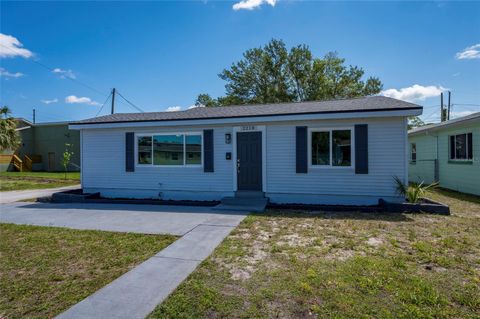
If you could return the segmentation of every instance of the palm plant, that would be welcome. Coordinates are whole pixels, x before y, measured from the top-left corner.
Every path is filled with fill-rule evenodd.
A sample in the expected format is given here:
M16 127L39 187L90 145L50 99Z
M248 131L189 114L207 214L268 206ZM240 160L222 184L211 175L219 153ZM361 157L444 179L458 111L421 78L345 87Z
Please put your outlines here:
M11 111L8 106L4 106L0 108L0 151L3 151L7 149L15 149L19 145L20 141L19 135L16 130L17 124L15 120L11 115Z
M397 186L397 193L405 197L409 203L417 203L424 197L426 192L428 189L436 187L439 183L433 183L426 186L423 181L419 183L413 182L406 186L399 177L395 176L394 178Z

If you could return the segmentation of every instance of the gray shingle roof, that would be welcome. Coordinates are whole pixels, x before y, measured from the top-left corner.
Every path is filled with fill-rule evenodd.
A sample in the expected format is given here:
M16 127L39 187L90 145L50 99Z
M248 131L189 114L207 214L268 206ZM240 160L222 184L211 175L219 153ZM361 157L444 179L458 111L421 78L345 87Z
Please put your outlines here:
M416 109L423 108L418 105L391 98L380 96L367 97L348 99L306 102L269 104L249 105L218 107L207 107L195 108L184 111L170 112L123 113L118 113L84 120L72 123L70 124L93 124L127 122L166 121L235 118L247 117L268 116L331 113L358 112L385 111Z
M424 126L418 127L408 131L408 134L416 134L418 133L425 132L433 130L438 130L447 127L456 125L461 124L468 121L480 120L480 112L476 112L466 116L447 121L435 124L429 124Z

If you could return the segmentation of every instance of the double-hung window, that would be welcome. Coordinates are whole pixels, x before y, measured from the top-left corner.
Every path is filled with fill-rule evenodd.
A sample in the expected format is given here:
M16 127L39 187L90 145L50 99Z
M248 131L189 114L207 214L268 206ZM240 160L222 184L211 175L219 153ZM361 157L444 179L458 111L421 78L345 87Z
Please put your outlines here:
M461 134L449 136L449 159L456 161L456 160L461 161L471 161L473 158L473 150L472 133L465 133Z
M145 134L137 135L137 163L140 165L167 166L202 166L202 135L199 133L169 133L167 134Z
M310 164L314 167L348 167L352 166L352 131L348 129L317 130L315 129L310 131Z
M416 148L416 143L411 143L411 160L412 162L416 162L417 157Z

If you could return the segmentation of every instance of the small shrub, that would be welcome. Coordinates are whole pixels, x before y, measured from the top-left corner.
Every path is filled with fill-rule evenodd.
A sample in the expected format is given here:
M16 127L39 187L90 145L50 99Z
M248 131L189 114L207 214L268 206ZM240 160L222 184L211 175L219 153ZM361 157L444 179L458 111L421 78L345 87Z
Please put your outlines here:
M398 176L394 177L397 187L397 191L400 195L404 196L409 203L418 203L425 195L425 194L428 189L436 187L439 183L433 183L429 185L425 185L423 182L419 183L414 182L409 184L410 185L405 185Z

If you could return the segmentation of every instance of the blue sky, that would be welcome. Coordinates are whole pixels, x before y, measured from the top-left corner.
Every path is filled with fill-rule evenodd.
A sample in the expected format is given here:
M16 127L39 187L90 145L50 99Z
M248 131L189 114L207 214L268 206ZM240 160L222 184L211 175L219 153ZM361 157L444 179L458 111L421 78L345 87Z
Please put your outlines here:
M38 122L82 119L95 116L113 86L129 100L146 111L158 111L190 107L199 93L209 93L213 96L224 95L224 82L216 76L221 70L240 58L245 50L265 44L272 38L283 39L288 46L307 43L317 57L336 50L347 63L363 67L368 75L378 76L384 83L384 94L412 101L425 106L424 117L427 121L438 121L439 92L448 89L452 91L453 112L457 116L480 110L480 2L331 2L264 0L245 0L241 3L209 1L159 2L1 2L0 47L0 102L10 106L16 116L31 119L32 108L36 109ZM118 99L117 112L135 112L128 104ZM107 104L101 114L110 112Z

